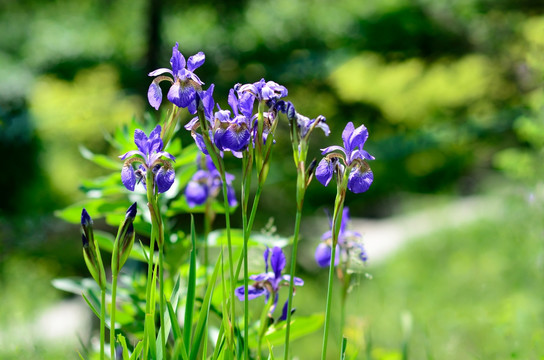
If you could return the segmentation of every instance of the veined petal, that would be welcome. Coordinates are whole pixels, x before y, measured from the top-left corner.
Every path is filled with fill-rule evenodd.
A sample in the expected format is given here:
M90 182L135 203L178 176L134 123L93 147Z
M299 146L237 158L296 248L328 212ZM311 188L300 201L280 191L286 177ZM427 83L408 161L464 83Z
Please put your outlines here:
M136 176L133 168L131 164L127 164L123 166L121 174L122 181L124 185L128 190L133 191L135 187L136 183Z
M193 71L202 65L205 61L205 54L202 52L198 52L198 53L188 58L187 67L188 70L192 72Z
M355 148L360 147L360 149L362 149L368 137L368 131L367 129L363 124L355 129L354 130L350 136L349 141L349 151L353 151ZM348 149L347 146L346 149Z
M134 141L140 151L144 154L145 154L144 158L146 158L146 155L150 153L149 149L148 138L146 134L142 130L138 129L136 129L134 133Z
M161 134L161 130L162 130L160 125L157 125L151 132L148 139L148 149L149 153L154 153L160 151L162 148L163 144L162 140L160 136Z
M250 133L246 126L240 126L233 124L226 129L221 138L222 150L230 150L239 151L244 150L248 146L250 139Z
M282 270L285 268L286 262L285 256L281 248L276 246L272 250L272 254L270 260L270 264L274 273L276 279L280 279Z
M319 182L325 186L329 186L328 185L331 180L333 176L334 170L334 166L332 162L332 161L323 158L318 165L315 172L315 175Z
M148 73L148 76L156 76L161 75L165 73L173 74L172 70L165 68L160 68Z
M169 153L168 152L160 151L161 152L157 152L157 154L159 158L163 156L164 156L175 162L175 157Z
M369 169L363 172L359 167L355 167L351 172L348 179L348 189L354 193L362 193L367 191L371 185L373 181L373 172Z
M173 47L172 54L170 61L172 68L174 77L179 78L181 71L185 69L186 63L184 56L182 55L178 49L179 45L176 41L176 45Z
M155 180L157 187L158 193L163 193L170 189L170 188L174 182L175 178L175 171L171 168L166 168L165 166L161 166L157 172L155 176Z
M182 86L178 81L171 86L167 95L168 100L174 104L179 107L185 108L189 107L189 105L193 104L194 108L193 110L196 110L196 93L195 89L191 86Z
M348 122L345 127L342 133L342 137L344 145L344 149L345 148L347 152L351 152L352 149L349 148L350 144L350 138L354 130L355 130L354 125L352 122Z
M158 110L161 104L162 100L162 91L158 83L152 82L149 87L147 95L150 105L157 110Z

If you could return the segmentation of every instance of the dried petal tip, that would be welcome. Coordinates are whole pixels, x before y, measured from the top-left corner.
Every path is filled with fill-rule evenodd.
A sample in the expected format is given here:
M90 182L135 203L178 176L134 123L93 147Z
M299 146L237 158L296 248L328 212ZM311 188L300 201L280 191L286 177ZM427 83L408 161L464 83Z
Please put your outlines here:
M132 219L132 220L136 217L137 211L137 202L135 202L127 209L126 214L126 219Z
M93 224L93 222L90 216L84 207L82 210L81 221L81 225L84 226L88 226Z

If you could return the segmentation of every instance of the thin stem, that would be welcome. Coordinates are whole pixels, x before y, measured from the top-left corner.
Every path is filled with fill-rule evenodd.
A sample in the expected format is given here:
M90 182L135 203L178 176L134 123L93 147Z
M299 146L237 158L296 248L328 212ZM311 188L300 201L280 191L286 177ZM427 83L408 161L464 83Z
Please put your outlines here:
M164 287L164 262L163 264L164 258L164 242L159 241L159 297L160 295L159 302L160 314L161 342L163 358L165 358L166 354L166 338L165 329L166 325L165 318L165 303L164 298L165 300Z
M330 315L331 311L330 311L332 300L332 292L334 272L334 265L336 253L336 246L333 246L331 250L331 262L329 267L328 288L327 292L326 309L326 313L324 327L324 331L322 349L322 355L321 359L324 360L326 359L327 346L328 338L328 332L330 324Z
M229 258L229 274L231 282L230 292L231 304L231 312L232 320L234 323L235 313L235 302L234 302L236 279L234 276L232 246L231 238L230 221L230 209L228 199L228 192L226 178L224 171L221 172L223 199L224 197L225 218L225 222L227 233L227 242Z
M253 158L250 153L251 149L243 153L243 176L241 188L242 213L243 231L243 250L244 272L244 360L249 358L248 340L249 338L249 316L248 281L249 274L248 265L248 247L247 245L249 238L250 229L248 229L248 217L247 210L248 212L249 189L251 182L251 174Z
M289 284L288 307L286 323L285 348L284 359L287 360L289 356L290 332L290 327L292 307L293 300L294 284L295 273L297 253L298 243L298 239L302 215L302 207L297 209L295 224L295 228L293 238L293 243L291 260L290 279Z
M153 176L152 171L147 171L146 178L147 190L148 208L150 209L152 221L152 227L151 231L149 252L148 263L148 269L146 289L146 315L151 313L151 309L152 307L151 302L156 300L151 298L151 290L154 285L152 280L153 278L153 264L154 250L157 233L157 229L155 225L155 220L153 215L153 211L154 205L155 200L153 192ZM148 340L149 336L144 336L143 355L143 360L147 360L148 350ZM147 328L147 321L143 327ZM143 329L148 331L151 329Z
M117 280L118 276L114 272L112 275L112 286L111 305L110 328L110 348L111 360L115 360L115 324L116 302L116 296Z
M106 305L106 291L104 287L101 291L101 306L100 327L100 359L103 360L105 359L105 354L104 350L105 342L105 327Z
M330 323L331 312L332 294L333 282L335 266L336 250L341 223L342 214L349 172L351 169L347 168L342 177L339 176L337 186L337 192L334 209L332 224L332 242L331 257L329 267L329 273L326 306L326 311L324 327L324 331L322 349L322 360L325 360L326 356L328 338L328 334Z

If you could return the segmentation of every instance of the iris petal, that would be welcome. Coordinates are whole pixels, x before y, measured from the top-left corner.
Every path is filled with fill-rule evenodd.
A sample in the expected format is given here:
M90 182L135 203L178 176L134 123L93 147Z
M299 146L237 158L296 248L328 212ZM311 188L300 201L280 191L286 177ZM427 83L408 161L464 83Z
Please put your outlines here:
M157 110L158 110L161 104L162 100L162 91L158 83L152 82L149 87L147 95L150 105Z
M373 181L373 172L369 169L365 171L361 171L359 167L355 167L351 172L349 176L348 183L348 189L354 193L362 193L367 191L371 185Z
M158 193L162 193L165 192L170 189L170 188L174 182L175 178L175 172L172 168L166 169L165 166L161 166L157 173L155 177L155 181L157 186Z
M121 175L122 181L126 188L131 191L135 191L134 190L136 183L136 176L133 169L132 165L128 164L123 166Z
M334 168L333 169L334 166L331 161L324 158L323 158L318 165L315 172L315 175L319 182L325 186L329 186L328 185L331 180L333 176Z

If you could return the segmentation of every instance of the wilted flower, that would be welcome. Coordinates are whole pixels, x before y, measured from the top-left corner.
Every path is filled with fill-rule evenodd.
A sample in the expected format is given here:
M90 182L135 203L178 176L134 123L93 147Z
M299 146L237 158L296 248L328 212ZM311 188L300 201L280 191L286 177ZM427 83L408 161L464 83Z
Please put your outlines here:
M252 275L248 278L256 282L252 285L248 286L248 301L264 295L265 295L265 301L269 300L270 296L273 296L273 303L269 311L271 317L277 305L278 299L278 294L280 286L289 286L290 276L281 274L286 264L285 255L280 247L273 247L271 256L268 246L263 254L265 262L265 272L257 275ZM244 285L237 288L235 292L240 301L244 301L245 293ZM304 285L304 281L298 277L294 277L294 286L300 286ZM287 300L281 314L279 321L286 319L287 305ZM269 273L269 263L272 270Z
M157 125L148 138L142 130L138 129L135 130L134 141L139 150L130 151L119 157L125 161L121 174L123 183L127 189L134 191L135 185L141 181L146 186L146 175L147 171L152 171L154 175L154 184L158 193L162 193L168 190L173 184L175 177L175 172L170 161L174 161L175 157L167 152L162 151L163 142L160 136L161 130L161 126ZM135 163L141 165L135 170L133 166ZM169 160L162 159L164 157L168 158Z
M185 190L185 195L189 206L192 207L202 205L211 197L216 197L222 187L222 182L220 173L216 168L210 156L208 154L205 159L205 170L200 165L200 157L198 161L200 167L189 182ZM237 201L232 183L234 176L228 173L225 173L225 177L227 182L227 194L229 206L233 207L237 205Z
M157 110L162 102L162 91L159 85L160 82L166 80L172 83L167 95L168 100L179 107L188 108L189 112L193 114L196 113L196 91L201 88L202 82L194 72L199 67L204 63L205 59L204 53L200 52L190 57L187 62L178 49L178 42L173 48L171 60L170 61L172 69L162 68L152 71L147 75L156 77L150 85L148 91L148 99L150 104ZM173 79L167 76L161 75L167 73L171 74Z
M349 190L355 193L361 193L368 190L373 181L373 173L365 160L374 160L374 157L364 150L363 147L368 137L368 130L363 124L356 129L351 121L346 126L342 134L344 147L338 146L332 146L322 149L322 154L327 156L320 161L316 170L316 178L326 187L332 178L334 173L338 173L343 176L346 167L350 170L347 186ZM343 164L339 163L341 159Z
M357 232L348 230L347 227L350 219L349 214L349 208L345 207L343 211L335 257L335 266L337 266L341 259L345 260L349 259L351 254L355 252L360 260L364 262L368 259L365 251L361 242L362 235ZM322 234L322 241L315 250L315 260L320 267L330 267L332 239L332 229ZM332 227L332 223L329 225Z

